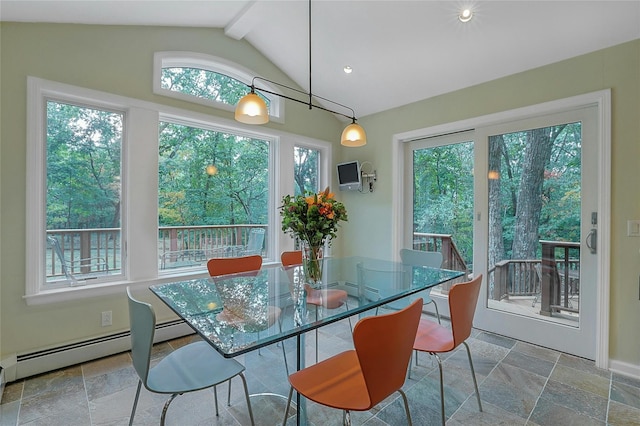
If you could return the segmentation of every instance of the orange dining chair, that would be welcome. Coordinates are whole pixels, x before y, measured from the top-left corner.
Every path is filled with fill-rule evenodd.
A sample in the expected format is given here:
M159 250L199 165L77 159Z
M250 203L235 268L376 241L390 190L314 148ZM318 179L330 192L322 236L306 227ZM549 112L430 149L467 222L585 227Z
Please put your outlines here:
M340 353L321 362L289 375L290 388L283 425L286 424L289 409L294 389L302 396L317 403L333 408L343 410L343 424L350 425L350 411L368 411L395 392L399 392L404 402L408 425L412 425L407 397L401 388L404 384L422 308L422 299L416 299L411 305L399 311L388 314L363 318L355 326L353 332L354 349Z
M451 287L448 297L449 301L451 328L447 328L431 320L422 319L419 324L413 348L418 351L427 352L435 356L438 362L440 378L441 407L442 423L444 426L446 419L445 412L443 374L442 363L438 354L454 351L461 343L465 346L467 353L479 408L482 413L482 407L470 350L466 341L471 333L473 320L482 280L482 274L470 281L456 284Z
M318 310L321 306L327 309L335 309L344 305L348 310L348 292L338 289L314 289L308 285L305 285L307 293L306 301L307 305L311 305L315 306L315 314L316 322L318 319ZM286 251L281 254L281 261L283 268L287 269L293 266L302 264L302 251ZM315 330L316 348L315 355L317 364L318 360L318 329ZM353 330L350 317L348 319L351 330Z
M222 258L212 258L208 260L207 265L209 274L213 277L237 273L256 271L260 270L262 263L262 257L259 255L249 255L249 256Z

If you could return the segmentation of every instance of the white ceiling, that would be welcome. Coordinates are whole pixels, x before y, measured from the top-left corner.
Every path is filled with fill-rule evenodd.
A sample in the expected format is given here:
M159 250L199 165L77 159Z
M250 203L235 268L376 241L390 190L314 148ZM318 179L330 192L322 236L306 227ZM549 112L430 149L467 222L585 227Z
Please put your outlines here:
M353 108L360 117L632 40L640 38L640 0L537 1L519 0L488 1L456 0L448 1L354 0L312 0L312 93ZM187 26L223 28L229 37L246 40L307 91L309 85L308 4L306 0L161 1L151 0L108 1L104 0L60 1L0 0L0 21L13 21L106 24ZM465 25L457 20L457 13L462 5L473 5L475 17ZM346 64L355 70L348 76L343 71ZM339 107L327 106L340 111Z

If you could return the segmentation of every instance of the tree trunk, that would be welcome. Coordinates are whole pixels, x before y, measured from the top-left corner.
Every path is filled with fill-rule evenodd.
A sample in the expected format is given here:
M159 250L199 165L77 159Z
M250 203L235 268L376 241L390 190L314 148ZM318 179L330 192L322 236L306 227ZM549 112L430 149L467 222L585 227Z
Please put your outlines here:
M523 160L523 167L518 192L512 251L512 259L530 259L535 258L539 239L538 233L542 203L542 192L545 168L549 162L555 138L565 126L557 126L530 130L526 132L527 142Z
M489 174L489 189L489 248L488 255L489 269L493 268L498 261L503 260L505 255L501 213L503 209L501 201L501 180L504 178L501 175L501 162L504 142L503 135L489 137L489 162L488 166Z

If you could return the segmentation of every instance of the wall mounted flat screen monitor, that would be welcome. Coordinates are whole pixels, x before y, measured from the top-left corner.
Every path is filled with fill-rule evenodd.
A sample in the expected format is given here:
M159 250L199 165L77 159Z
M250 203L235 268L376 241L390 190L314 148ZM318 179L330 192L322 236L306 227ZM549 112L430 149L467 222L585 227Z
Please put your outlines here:
M341 163L337 165L337 172L339 184L339 188L341 191L348 190L361 190L361 179L360 166L358 161L351 161L349 162Z

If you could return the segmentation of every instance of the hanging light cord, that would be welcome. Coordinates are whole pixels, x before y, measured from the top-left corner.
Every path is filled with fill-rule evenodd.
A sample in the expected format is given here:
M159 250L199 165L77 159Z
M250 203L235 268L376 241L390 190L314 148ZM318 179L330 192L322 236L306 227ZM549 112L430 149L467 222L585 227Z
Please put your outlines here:
M308 41L309 63L309 109L312 110L312 51L312 46L311 39L312 35L311 24L311 0L307 3L309 4L308 9Z
M309 109L316 108L332 113L343 116L349 119L354 123L356 122L355 111L351 108L347 106L323 97L312 94L312 46L311 39L312 35L311 24L311 0L309 0L308 15L308 35L309 57L309 93L262 77L253 77L250 87L252 93L255 93L255 90L262 92L271 94L293 101L303 104L308 105ZM307 102L271 91L260 88L256 88L255 83L256 79L262 80L275 85L283 87L296 92L308 95L308 100ZM349 115L329 109L313 103L313 99L314 97L339 106L351 111L351 115Z

